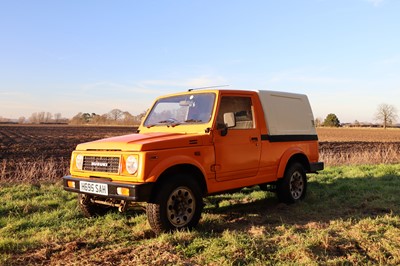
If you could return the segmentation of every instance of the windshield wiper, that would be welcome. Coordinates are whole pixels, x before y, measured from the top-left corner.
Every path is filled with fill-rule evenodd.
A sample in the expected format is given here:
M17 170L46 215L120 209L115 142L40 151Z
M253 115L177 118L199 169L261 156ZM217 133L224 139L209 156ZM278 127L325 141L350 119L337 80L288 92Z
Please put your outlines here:
M163 125L166 124L169 128L169 126L173 127L183 124L176 119L170 118L166 120L162 120L154 124L147 125L146 127L149 128L159 125ZM185 120L184 123L204 123L204 121L199 119L187 119L189 120Z
M204 122L202 120L190 119L188 120L183 121L186 123L195 123Z
M160 121L156 124L167 124L168 128L169 126L174 127L180 125L181 123L177 120L173 118L168 118L170 119Z

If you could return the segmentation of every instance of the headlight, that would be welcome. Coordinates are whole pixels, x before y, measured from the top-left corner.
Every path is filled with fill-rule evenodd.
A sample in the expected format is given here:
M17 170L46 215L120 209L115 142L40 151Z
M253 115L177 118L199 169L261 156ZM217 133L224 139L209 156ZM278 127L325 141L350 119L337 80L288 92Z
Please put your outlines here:
M84 156L82 154L78 154L76 157L76 163L75 161L76 167L80 170L82 170L83 166L83 164Z
M126 168L129 174L135 174L138 168L138 160L136 156L132 156L131 154L126 160Z

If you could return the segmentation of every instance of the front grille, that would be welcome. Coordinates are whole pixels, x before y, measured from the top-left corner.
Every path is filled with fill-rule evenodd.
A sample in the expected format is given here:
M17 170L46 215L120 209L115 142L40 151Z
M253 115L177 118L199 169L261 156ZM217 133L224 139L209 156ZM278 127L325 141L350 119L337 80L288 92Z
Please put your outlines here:
M83 170L88 171L99 172L114 173L118 173L119 171L119 157L110 157L90 156L84 156L83 166Z

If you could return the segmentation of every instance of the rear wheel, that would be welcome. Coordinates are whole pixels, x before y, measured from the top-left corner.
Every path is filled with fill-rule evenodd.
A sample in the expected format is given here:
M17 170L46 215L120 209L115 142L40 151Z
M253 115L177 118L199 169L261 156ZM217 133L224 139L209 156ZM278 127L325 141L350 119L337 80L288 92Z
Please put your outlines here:
M299 163L292 163L286 170L283 178L277 181L277 193L278 199L282 202L290 204L290 203L294 203L304 198L306 194L307 184L307 179L305 171L303 166Z
M168 182L164 182L159 186L157 195L152 203L148 203L146 210L149 223L153 230L157 233L159 233L182 229L190 229L196 226L200 220L203 204L201 192L199 187L195 181L183 175L177 175Z
M96 216L102 216L106 214L109 208L110 207L94 203L91 200L91 196L86 194L83 194L79 193L78 196L78 204L84 216L88 218Z

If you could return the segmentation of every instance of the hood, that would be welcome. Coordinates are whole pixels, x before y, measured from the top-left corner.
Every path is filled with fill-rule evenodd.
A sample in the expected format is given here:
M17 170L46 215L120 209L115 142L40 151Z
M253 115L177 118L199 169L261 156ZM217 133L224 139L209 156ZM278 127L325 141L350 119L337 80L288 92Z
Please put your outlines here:
M158 150L174 148L179 148L191 146L197 146L202 145L201 137L198 135L175 133L147 133L145 134L132 134L102 139L77 145L76 150L91 150L128 151L141 151Z

